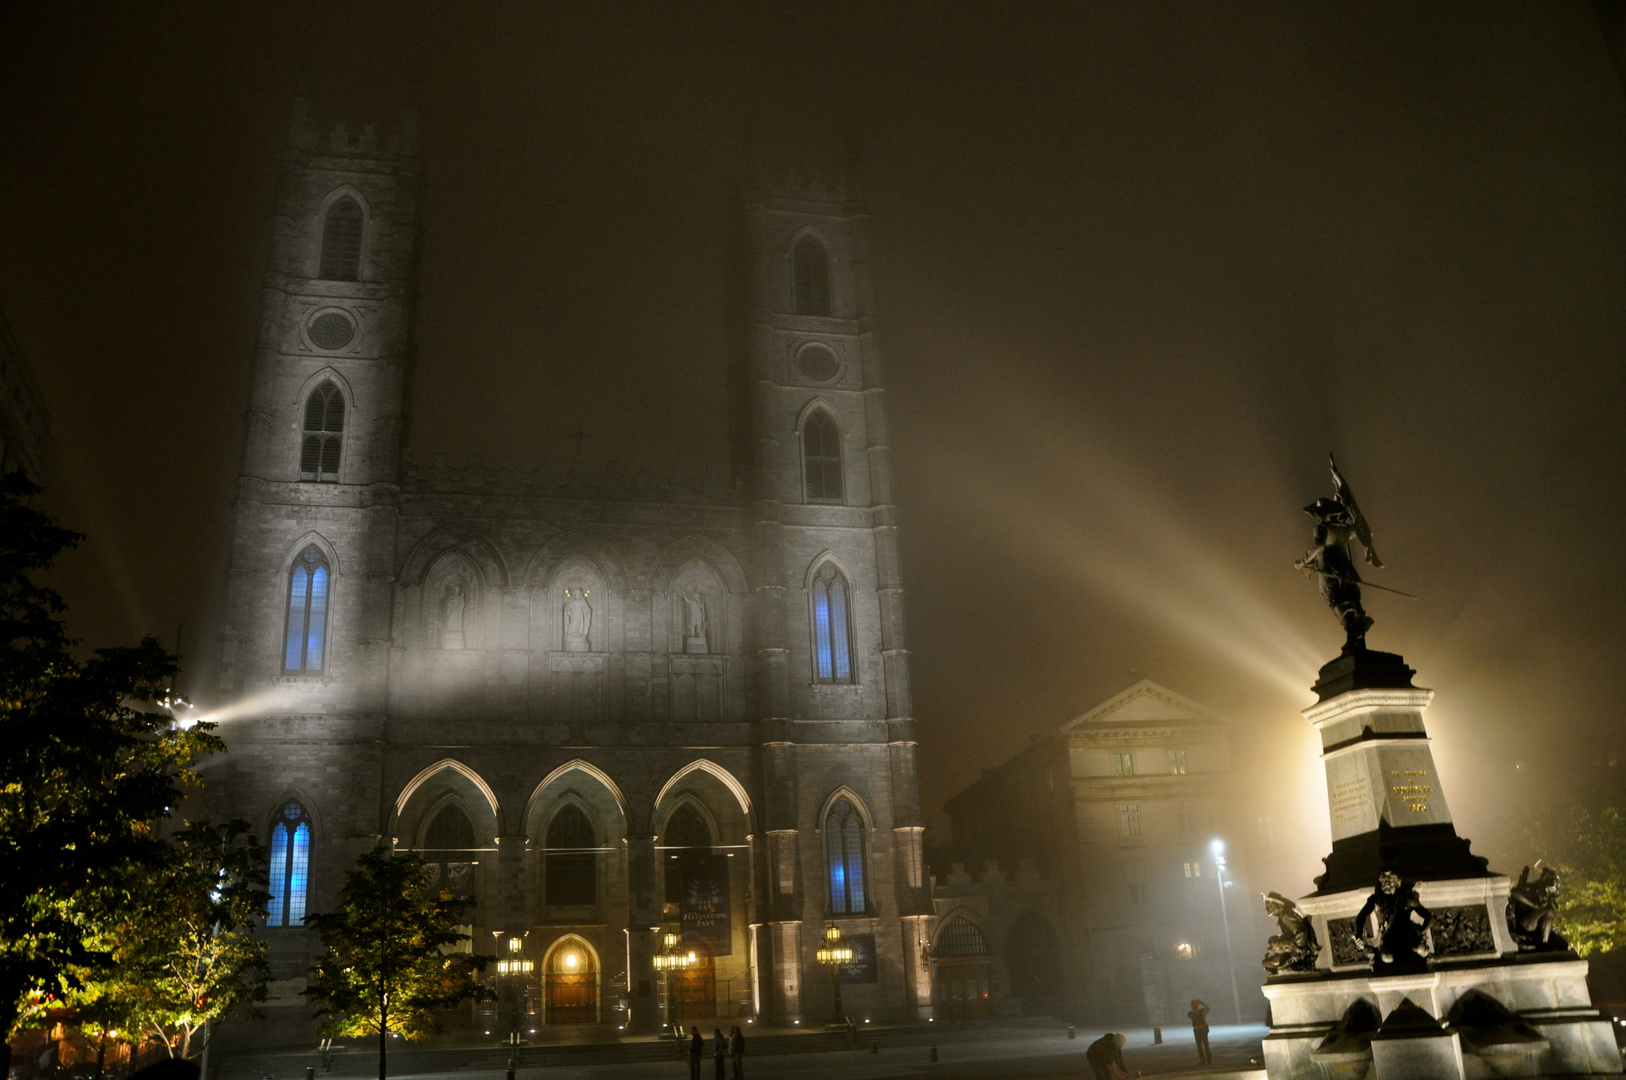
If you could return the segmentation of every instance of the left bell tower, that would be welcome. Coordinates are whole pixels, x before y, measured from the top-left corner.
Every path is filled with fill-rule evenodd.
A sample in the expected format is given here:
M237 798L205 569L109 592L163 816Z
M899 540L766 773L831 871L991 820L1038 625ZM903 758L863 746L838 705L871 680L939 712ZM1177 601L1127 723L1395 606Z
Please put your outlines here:
M420 166L416 115L404 112L392 132L315 124L307 100L297 100L278 183L237 486L217 692L222 704L275 687L278 710L309 713L383 713L391 588L401 465L408 428L419 229Z

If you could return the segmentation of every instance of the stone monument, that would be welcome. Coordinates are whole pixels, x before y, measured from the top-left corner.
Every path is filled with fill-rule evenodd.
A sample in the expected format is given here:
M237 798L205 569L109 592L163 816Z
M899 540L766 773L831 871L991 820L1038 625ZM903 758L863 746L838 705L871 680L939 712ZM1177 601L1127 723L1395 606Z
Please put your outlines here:
M1496 1076L1619 1075L1622 1066L1608 1018L1591 1007L1586 964L1551 929L1551 898L1558 881L1549 871L1532 884L1527 870L1516 891L1507 876L1493 872L1457 833L1435 767L1423 718L1434 692L1412 685L1413 672L1399 655L1370 650L1365 641L1373 622L1364 609L1350 543L1359 540L1369 565L1380 567L1369 528L1347 483L1333 462L1334 496L1305 508L1316 521L1314 545L1295 565L1314 578L1347 635L1340 655L1322 667L1313 689L1319 700L1303 712L1320 735L1334 842L1315 892L1296 902L1269 893L1266 907L1283 927L1265 960L1271 1028L1263 1047L1269 1080L1403 1080L1468 1080Z

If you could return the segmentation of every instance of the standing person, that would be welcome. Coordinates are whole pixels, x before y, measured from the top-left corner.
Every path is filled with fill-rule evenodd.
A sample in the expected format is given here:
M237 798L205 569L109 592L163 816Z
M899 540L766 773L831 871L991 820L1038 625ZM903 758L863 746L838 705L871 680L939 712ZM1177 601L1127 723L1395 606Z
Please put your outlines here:
M727 1041L719 1028L714 1028L714 1036L712 1045L714 1060L714 1080L726 1080L725 1069L725 1063L727 1059L728 1047Z
M1201 999L1193 999L1188 1017L1191 1021L1199 1058L1199 1065L1212 1065L1212 1058L1209 1046L1209 1027L1207 1019L1209 1008Z
M704 1046L703 1039L697 1027L691 1026L691 1038L689 1048L689 1064L690 1080L701 1080L700 1074L701 1070L701 1060Z
M1086 1059L1094 1073L1095 1080L1118 1080L1129 1075L1122 1056L1122 1049L1127 1040L1125 1035L1118 1033L1108 1033L1089 1045L1086 1051ZM1137 1071L1134 1075L1138 1077L1142 1074Z
M745 1040L741 1028L737 1026L733 1026L730 1034L729 1047L733 1065L732 1080L744 1080L743 1073L743 1060L745 1049Z

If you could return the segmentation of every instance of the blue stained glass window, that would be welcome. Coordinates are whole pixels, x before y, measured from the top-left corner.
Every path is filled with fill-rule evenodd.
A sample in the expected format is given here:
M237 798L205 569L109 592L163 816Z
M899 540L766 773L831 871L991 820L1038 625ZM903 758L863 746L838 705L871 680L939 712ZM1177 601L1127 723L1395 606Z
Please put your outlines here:
M849 681L851 677L849 650L848 646L847 607L844 583L837 575L831 580L829 588L830 600L830 634L836 681Z
M848 818L843 828L845 840L849 899L854 910L861 911L866 909L865 887L861 825L857 817L853 816Z
M305 667L310 670L321 670L323 661L327 599L328 572L326 567L318 565L312 573L312 580L307 635L306 660Z
M296 566L291 574L287 627L285 662L285 670L300 670L303 666L304 617L308 591L309 574L304 566Z
M862 820L848 799L840 798L826 820L824 829L830 882L830 909L833 914L863 913L868 911L865 880Z
M270 896L267 926L281 926L284 912L287 880L285 874L278 873L273 869L269 883ZM270 847L269 866L275 868L284 866L287 860L288 834L287 827L279 821L273 828Z
M830 598L828 586L823 580L815 582L814 606L817 678L822 681L832 680L833 675L833 661L830 638L831 626Z
M285 643L285 672L321 672L325 661L326 621L329 593L330 571L320 550L313 546L305 550L291 572Z
M308 815L298 802L290 802L279 813L272 829L269 858L269 891L271 895L267 920L268 927L303 925L308 901L310 849L312 831Z
M826 837L829 862L831 906L832 913L847 913L847 895L845 861L842 838L839 829L827 829Z
M288 925L303 925L308 892L310 831L309 823L302 822L294 829L288 879Z
M815 577L813 585L813 617L815 676L817 682L852 682L848 601L844 580L834 566L826 564Z

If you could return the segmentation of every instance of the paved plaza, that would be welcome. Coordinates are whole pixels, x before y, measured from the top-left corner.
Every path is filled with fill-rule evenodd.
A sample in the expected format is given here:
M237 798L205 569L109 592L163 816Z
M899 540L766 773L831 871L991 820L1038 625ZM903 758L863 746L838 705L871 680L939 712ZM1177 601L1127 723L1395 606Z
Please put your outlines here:
M1006 1024L991 1021L962 1027L891 1028L860 1032L857 1047L843 1034L748 1031L748 1046L763 1050L746 1057L746 1075L752 1080L772 1078L866 1080L899 1077L997 1078L1001 1080L1089 1076L1084 1049L1103 1032L1078 1029L1071 1041L1063 1024L1023 1022ZM618 1043L521 1047L515 1080L687 1080L687 1064L674 1044L645 1039ZM1151 1028L1127 1028L1126 1065L1149 1076L1262 1077L1260 1042L1267 1030L1261 1025L1215 1026L1210 1035L1215 1066L1200 1069L1190 1028L1164 1030L1162 1044L1155 1044ZM209 1080L304 1080L307 1068L315 1068L318 1080L377 1076L377 1055L359 1047L335 1055L330 1072L324 1073L316 1053L257 1054L245 1051L225 1054L211 1067ZM509 1052L500 1047L407 1048L396 1042L391 1048L390 1080L427 1080L451 1076L459 1080L504 1080ZM701 1075L710 1080L713 1064L708 1054Z

